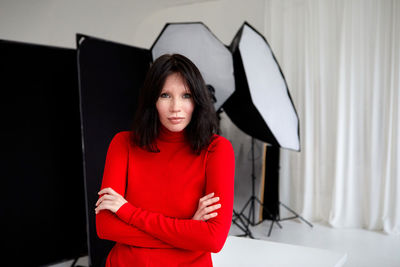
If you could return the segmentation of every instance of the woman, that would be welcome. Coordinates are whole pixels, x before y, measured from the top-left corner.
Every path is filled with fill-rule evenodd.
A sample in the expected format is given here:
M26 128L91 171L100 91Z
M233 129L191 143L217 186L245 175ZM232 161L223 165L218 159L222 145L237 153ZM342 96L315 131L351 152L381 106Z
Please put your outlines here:
M107 257L106 266L212 266L211 252L217 252L221 250L227 237L231 223L233 204L234 172L234 155L232 147L228 140L216 134L218 127L217 119L210 95L198 69L190 60L179 54L160 56L152 65L147 75L139 100L139 105L134 122L133 131L124 131L115 135L108 149L99 200L96 204L96 224L98 237L117 242Z

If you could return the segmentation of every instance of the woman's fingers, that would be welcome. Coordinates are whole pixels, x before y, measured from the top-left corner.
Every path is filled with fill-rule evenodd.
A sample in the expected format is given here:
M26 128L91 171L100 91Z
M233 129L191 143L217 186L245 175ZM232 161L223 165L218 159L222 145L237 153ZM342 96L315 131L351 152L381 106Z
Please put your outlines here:
M217 204L217 205L210 206L205 208L201 211L201 218L203 218L203 220L208 220L210 218L217 216L217 213L211 213L214 211L220 208L221 208L221 204ZM208 216L210 215L213 214L213 216L211 217ZM209 218L207 219L204 218Z
M112 204L109 200L105 200L99 204L95 209L95 213L97 214L100 210L103 210L110 209Z
M221 208L221 204L214 204L220 200L220 198L218 197L214 197L215 193L213 192L199 199L199 201L198 208L196 212L193 216L192 219L197 220L201 220L205 221L212 218L216 217L218 214L217 212L212 212L214 211L220 208Z
M99 198L95 205L97 206L103 201L107 199L109 200L113 200L115 197L111 195L107 194L104 194L103 196Z
M215 204L217 205L210 206L204 209L206 214L211 213L211 212L220 208L221 208L221 204Z
M99 191L98 194L100 195L105 194L118 195L120 195L111 188L109 187L107 188L105 188Z
M215 198L208 199L202 202L203 207L206 207L211 205L219 201L221 199L218 197L213 197Z
M104 209L110 210L110 211L115 213L121 206L127 202L124 197L119 194L111 188L109 187L101 190L97 193L101 196L96 203L96 209L95 207L96 214L101 210L106 210Z
M218 214L216 211L215 213L211 213L203 216L203 221L204 221L208 220L217 216Z
M201 198L200 198L199 202L202 202L214 196L214 192L213 192L209 194Z

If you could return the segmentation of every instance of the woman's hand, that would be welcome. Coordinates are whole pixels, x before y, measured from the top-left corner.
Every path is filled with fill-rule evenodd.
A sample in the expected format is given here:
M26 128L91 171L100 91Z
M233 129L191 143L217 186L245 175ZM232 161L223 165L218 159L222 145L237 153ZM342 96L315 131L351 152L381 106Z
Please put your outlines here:
M99 211L104 210L109 210L114 213L116 213L121 206L127 202L122 196L109 187L110 188L105 188L98 192L99 195L102 195L98 200L96 203L95 214L99 213Z
M217 216L218 214L217 212L213 212L221 207L221 204L211 205L219 201L219 197L214 197L213 199L214 193L212 193L200 198L197 211L196 212L192 218L194 220L201 220L205 221Z

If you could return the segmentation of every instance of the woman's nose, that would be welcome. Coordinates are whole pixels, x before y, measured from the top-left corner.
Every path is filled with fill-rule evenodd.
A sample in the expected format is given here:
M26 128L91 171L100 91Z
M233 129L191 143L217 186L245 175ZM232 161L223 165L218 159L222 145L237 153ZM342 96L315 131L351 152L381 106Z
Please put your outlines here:
M170 111L174 113L177 112L179 112L181 109L181 104L179 100L177 99L173 99L171 102L170 107Z

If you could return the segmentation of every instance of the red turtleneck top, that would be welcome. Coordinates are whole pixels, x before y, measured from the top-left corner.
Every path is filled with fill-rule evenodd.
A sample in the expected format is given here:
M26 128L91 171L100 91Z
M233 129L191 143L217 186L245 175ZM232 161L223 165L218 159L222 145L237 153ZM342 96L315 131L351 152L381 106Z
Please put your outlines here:
M194 154L184 136L184 132L172 132L162 126L156 143L160 153L149 152L132 144L129 131L124 131L116 134L112 140L108 149L101 188L111 187L128 201L114 214L107 210L99 212L96 216L96 224L98 236L103 239L111 240L116 242L107 258L106 266L132 266L137 267L146 266L212 266L211 252L217 252L221 250L227 237L231 223L233 204L234 174L234 153L230 142L217 134L207 149L203 150L200 155ZM207 221L197 221L191 219L197 210L199 199L213 191L220 199L221 208L217 210L218 216Z

